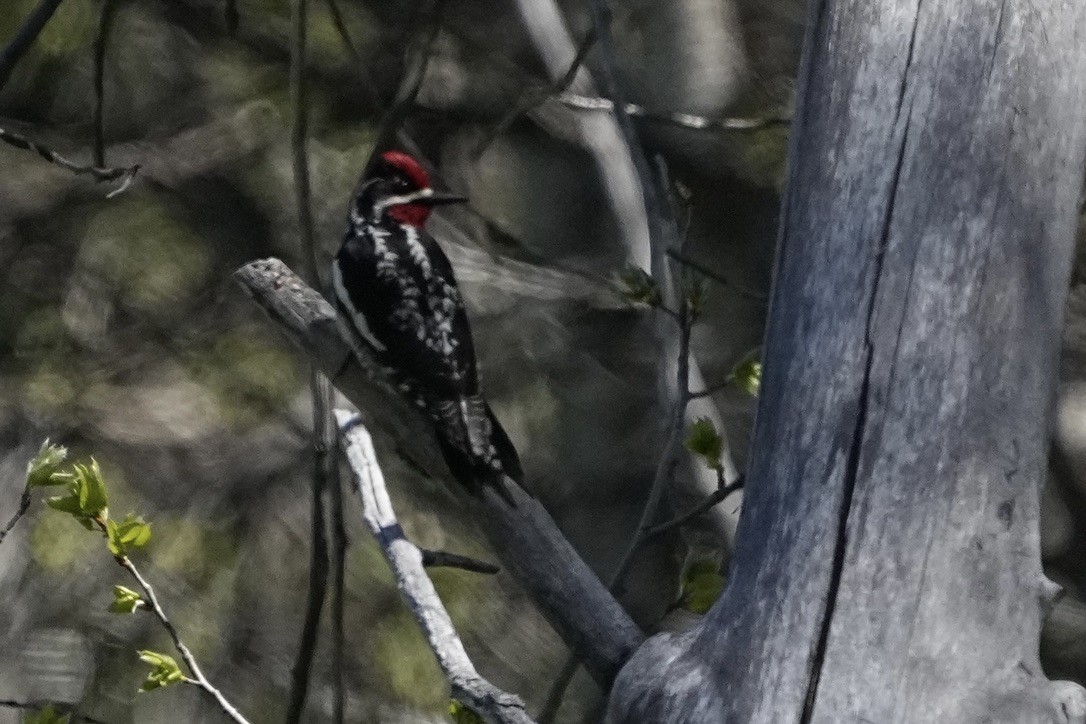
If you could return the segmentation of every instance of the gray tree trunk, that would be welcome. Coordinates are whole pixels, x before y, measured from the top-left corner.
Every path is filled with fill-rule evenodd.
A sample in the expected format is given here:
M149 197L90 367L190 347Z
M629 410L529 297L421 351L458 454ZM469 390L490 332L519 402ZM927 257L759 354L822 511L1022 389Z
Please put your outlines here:
M1037 498L1044 468L1048 419L1086 150L1086 2L1067 0L815 0L812 6L765 356L766 366L750 464L748 493L727 591L693 632L651 638L624 668L611 695L610 722L1063 722L1086 720L1082 689L1046 680L1038 661L1039 627L1049 588L1040 569Z

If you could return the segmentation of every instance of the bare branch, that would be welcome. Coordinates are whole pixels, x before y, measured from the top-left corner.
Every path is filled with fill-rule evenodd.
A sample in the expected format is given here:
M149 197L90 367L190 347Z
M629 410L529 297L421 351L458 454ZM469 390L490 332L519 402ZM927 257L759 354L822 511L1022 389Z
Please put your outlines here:
M531 112L531 117L548 133L580 145L592 156L611 215L616 225L621 243L627 251L630 262L646 270L650 269L648 220L638 185L638 173L631 155L631 149L625 141L615 118L608 114L572 114L572 118L559 121L546 105ZM545 67L550 83L559 83L574 68L570 90L580 94L597 95L592 76L583 65L575 68L577 49L569 31L562 12L555 0L513 0L536 53Z
M0 128L0 140L12 146L35 153L51 163L72 172L77 175L89 175L98 181L112 181L120 179L121 183L118 187L108 194L106 198L111 198L125 191L134 179L140 168L139 164L128 167L101 167L94 165L83 165L77 164L65 158L55 151L15 133Z
M155 616L166 631L191 673L193 682L216 700L219 706L231 719L239 724L249 724L245 718L205 676L191 652L181 639L179 633L170 620L159 602L152 586L142 575L130 558L125 555L115 555L114 560L135 580L149 609ZM98 527L108 538L109 534L105 519L98 517L93 520Z
M623 581L636 553L644 542L644 535L658 514L663 497L669 488L682 453L688 396L680 395L671 416L667 441L657 466L648 497L644 505L635 533L608 582L608 587L613 591L621 589ZM692 324L687 306L683 304L679 313L680 335L677 376L677 389L688 390L689 379L690 343Z
M561 94L569 88L598 38L596 27L594 25L586 35L564 76L551 86L543 86L527 89L522 95L513 109L502 118L479 143L475 151L475 157L481 156L494 140L508 130L516 121L527 113L534 110L552 96Z
M712 493L703 501L684 513L669 521L643 531L640 543L646 542L652 538L678 528L706 512L742 488L746 478L742 474L730 483L722 486Z
M236 37L240 18L236 0L225 0L224 13L224 20L226 25L227 33L230 37Z
M291 686L286 720L289 724L301 721L308 690L309 678L316 649L320 618L324 603L329 571L329 556L326 532L326 518L323 498L327 452L322 453L315 449L310 490L311 504L311 546L309 580L307 591L306 605L298 651L291 672ZM316 417L317 400L324 394L323 387L328 382L314 369L311 373L311 392L315 406L314 417ZM314 448L320 448L320 439L316 438ZM320 423L314 418L314 426Z
M421 549L424 567L451 567L473 572L488 574L498 574L501 568L493 564L450 552L425 549Z
M731 381L730 379L724 382L709 386L703 389L689 392L688 397L692 400L709 397L731 385Z
M329 550L324 497L336 459L329 453L335 437L331 420L332 387L316 366L311 366L309 378L312 407L312 437L314 453L311 487L311 546L310 571L306 608L299 648L291 673L291 688L286 721L291 724L301 721L305 705L329 574ZM308 114L305 76L308 0L293 0L291 4L291 57L289 77L291 108L290 139L296 210L303 266L310 283L319 288L320 282L311 200L311 191L307 149ZM334 666L338 674L340 667Z
M63 0L42 0L27 18L8 43L0 52L0 90L6 84L14 67L39 34Z
M382 550L396 580L398 588L424 634L451 689L452 697L477 713L487 721L502 724L531 724L523 702L516 696L499 689L478 674L468 656L450 618L425 570L423 553L404 536L393 509L370 435L357 415L337 409L336 418L346 443L345 452L354 474L357 491L362 502L364 519Z
M19 506L9 521L5 526L3 530L0 530L0 543L2 543L6 537L14 528L22 517L23 517L29 508L31 501L31 497L29 487L22 492Z
M747 131L790 126L792 119L786 116L770 116L758 118L720 118L716 119L678 112L659 113L650 111L644 107L634 103L627 102L620 105L626 115L652 121L670 124L694 130ZM558 101L569 107L584 110L615 112L615 102L607 98L586 96L566 91L558 95Z
M42 709L46 704L35 704L8 699L0 700L0 707L15 709L26 711L36 711ZM73 717L75 721L80 721L89 724L108 724L105 722L93 717L72 712L74 713L68 714ZM60 713L67 713L64 708L53 706Z
M445 0L434 0L431 21L417 53L400 84L397 94L392 106L383 118L369 158L362 176L367 175L381 152L385 151L394 141L397 133L414 105L424 79L442 23Z
M6 537L14 528L27 511L31 503L31 498L30 487L25 487L22 493L19 506L16 512L2 530L0 530L0 543L2 543Z
M555 720L562 704L567 690L580 666L579 660L574 656L569 656L564 662L561 670L549 689L539 716L539 724L552 724Z
M678 246L682 240L676 219L670 214L670 204L664 205L657 190L657 181L639 140L616 80L614 43L611 27L611 12L604 0L592 0L591 7L600 49L599 78L603 94L611 98L610 106L636 173L648 227L647 253L639 253L637 257L647 257L648 265L642 267L654 277L663 296L663 303L658 307L678 322L678 336L669 327L658 330L666 362L661 367L663 389L667 390L672 408L666 441L638 524L628 545L608 582L608 588L613 592L621 589L623 580L645 538L644 534L658 514L661 501L672 480L682 452L683 431L691 398L689 393L692 371L700 386L701 373L690 354L691 313L682 290L678 288L667 262L666 250ZM562 673L552 686L548 696L548 714L556 714L576 666L576 651L565 662ZM672 310L666 305L673 300L678 309Z
M333 708L332 719L337 724L343 724L345 707L344 664L344 633L345 565L348 542L344 518L343 489L338 462L338 435L333 435L331 446L328 452L330 477L328 483L331 505L330 563L332 570L332 586L331 607L332 629Z
M94 127L94 163L97 168L106 166L105 157L104 128L104 70L107 44L117 4L116 0L103 0L98 30L94 47L94 68L93 83L95 102L93 123Z
M734 290L739 296L765 304L769 300L767 295L747 290L738 286L728 278L703 264L692 259L675 249L667 249L666 255L680 264L689 268L719 284Z
M331 18L343 45L345 49L353 61L357 62L361 61L361 57L351 37L340 9L336 0L326 0Z
M560 636L584 660L588 671L603 688L608 688L622 665L644 638L642 632L573 549L538 501L513 484L507 490L516 504L511 506L502 495L485 490L481 498L473 498L471 508L482 531L486 534L503 567L523 586ZM427 421L395 392L375 359L355 356L339 333L334 310L321 296L308 287L281 262L274 259L249 263L234 274L237 280L274 321L283 333L326 373L333 376L337 388L395 440L398 449L417 467L438 479L449 481L450 487L463 495L462 487L453 483Z
M638 550L647 539L645 534L649 529L659 510L664 495L669 488L682 451L683 434L689 395L680 393L676 398L669 422L667 439L656 469L651 486L634 533L607 583L609 591L614 592L622 590L623 580ZM670 310L662 305L656 308L671 314L680 327L677 374L677 389L685 391L689 385L690 340L692 324L687 306L684 301L679 311ZM549 689L541 719L545 722L553 721L560 707L566 691L579 665L578 655L574 651L565 661L559 675Z

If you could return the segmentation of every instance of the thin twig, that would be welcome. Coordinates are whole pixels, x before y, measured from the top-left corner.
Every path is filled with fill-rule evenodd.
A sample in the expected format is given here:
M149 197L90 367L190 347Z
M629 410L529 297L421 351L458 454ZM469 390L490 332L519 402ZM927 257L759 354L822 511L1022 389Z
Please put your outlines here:
M94 64L93 85L95 100L93 124L94 128L94 162L96 167L105 167L104 114L105 103L104 96L104 79L107 44L117 3L117 0L103 0L97 35L94 46Z
M315 440L314 450L313 473L311 485L311 549L309 579L305 612L298 651L291 672L291 685L286 720L290 724L295 724L301 721L309 686L309 679L316 650L320 618L325 598L329 572L329 556L326 532L326 518L323 496L325 485L324 471L328 452L320 449L319 440ZM312 370L310 375L311 395L314 402L314 425L317 425L316 402L323 393L322 386L328 382L318 371Z
M704 389L690 392L688 394L689 400L698 399L711 396L726 388L731 384L731 379L714 385L709 386Z
M726 117L717 119L678 112L653 112L637 104L628 102L621 104L620 108L629 116L695 130L750 131L789 126L793 120L787 116L770 116L755 118ZM586 96L566 91L558 94L557 100L567 106L575 109L611 112L616 110L615 102L607 98Z
M637 551L644 542L644 534L650 527L659 510L660 504L669 486L680 458L685 426L686 396L680 395L672 413L667 441L657 467L651 487L633 538L627 547L607 584L612 591L621 589L623 580ZM680 310L680 338L677 375L679 390L687 390L689 383L689 356L692 327L688 308L684 303Z
M0 52L0 90L6 84L14 67L37 37L63 0L42 0L27 18L8 43Z
M30 711L37 711L49 705L48 703L38 704L34 704L7 699L0 700L0 707ZM105 722L93 717L72 712L69 716L74 716L75 720L91 724L108 724ZM54 706L54 710L62 714L66 713L62 708Z
M686 408L689 399L688 395L680 395L672 412L667 440L656 469L649 493L633 536L607 582L608 589L612 592L621 591L623 580L637 552L647 539L645 534L650 528L679 461L682 445ZM572 653L566 660L558 677L549 688L545 705L540 718L541 722L551 722L556 715L579 663L578 657ZM678 312L674 312L680 327L680 338L678 362L678 389L687 390L689 383L689 350L692 325L688 307L684 301Z
M291 672L291 687L286 720L290 724L302 721L318 636L320 619L326 595L329 569L328 539L324 495L329 483L329 469L334 460L329 453L330 403L332 391L329 382L315 367L311 367L309 378L312 407L312 428L314 455L311 489L311 544L310 573L306 607L298 653ZM289 77L291 108L290 138L296 209L301 247L302 265L309 282L320 289L315 236L311 205L311 192L307 148L308 121L306 84L304 74L306 54L308 0L293 0L291 8L291 59Z
M336 0L326 0L333 24L336 29L344 48L355 62L361 61L361 57L351 37L340 9Z
M0 543L2 543L6 537L28 510L31 503L31 493L29 487L25 487L20 498L20 503L18 509L0 533Z
M707 512L713 507L723 501L732 494L742 489L745 481L745 476L741 475L729 484L724 485L712 493L704 500L686 512L668 521L648 529L642 533L642 543L652 538L680 527L697 517Z
M577 656L567 656L557 677L549 689L538 718L539 724L552 724L556 719L564 699L567 690L581 664Z
M533 721L526 714L523 701L518 697L499 689L478 674L468 656L449 616L424 568L422 552L406 538L393 510L381 469L377 461L371 437L358 415L337 409L336 418L345 441L346 455L353 471L357 491L362 503L364 519L386 558L404 600L423 632L451 689L452 697L477 713L487 721L502 724L529 724Z
M526 90L512 110L503 117L499 121L487 134L477 146L474 153L477 158L482 155L494 140L506 132L519 118L540 106L550 97L561 94L569 88L598 38L597 28L594 24L583 40L563 77L551 86L543 86Z
M142 575L130 558L125 555L115 555L114 559L135 581L141 590L143 599L149 605L149 609L156 617L166 631L191 673L193 682L214 698L224 712L238 724L249 724L245 718L205 676L191 652L185 644L159 602L152 586ZM98 517L93 521L107 538L109 533L105 519Z
M689 305L681 291L675 289L664 252L681 241L678 225L673 216L666 214L657 191L654 175L640 143L631 117L638 107L624 102L616 79L614 66L615 52L611 28L611 11L604 0L592 0L593 21L597 31L601 54L599 79L603 93L611 98L607 110L612 111L627 144L634 167L639 177L649 232L651 272L664 295L664 303L659 307L678 323L679 333L677 341L667 328L661 332L665 349L673 348L670 343L676 343L677 365L673 387L665 380L673 405L667 439L649 493L633 536L608 582L608 589L615 593L622 589L623 580L638 550L646 540L644 536L655 518L680 458L687 407L690 401L690 341L693 319ZM548 696L549 711L557 712L573 675L567 671L576 668L575 656L570 656L558 680L553 683ZM672 310L667 307L667 301L673 297L680 308ZM562 93L559 99L566 99L570 94Z
M391 146L401 126L413 107L423 82L433 52L433 48L441 29L445 4L445 0L434 0L431 20L418 52L400 84L397 94L392 106L383 118L369 158L362 173L363 177L367 176L381 153Z
M231 38L237 35L240 18L236 0L226 0L224 8L224 20L226 25L227 33Z
M331 603L332 635L333 704L332 720L336 724L343 724L345 712L345 673L344 636L345 564L348 541L345 523L342 484L338 462L339 438L333 429L331 436L328 468L330 476L328 482L331 504L331 534L330 559L332 571L332 590Z
M664 252L678 236L677 229L668 223L657 195L652 172L626 109L615 77L614 62L614 45L611 29L611 13L604 0L591 0L592 14L601 54L598 78L602 92L613 99L611 106L618 127L624 139L640 183L649 239L648 269L665 295L665 302L658 307L678 322L680 332L677 375L678 381L665 445L637 526L631 539L606 585L612 593L620 589L624 578L642 542L642 534L653 522L679 459L682 442L689 387L689 357L690 317L686 300L682 299L678 310L670 310L665 304L670 297L682 298L680 294L673 294ZM567 675L556 680L549 691L547 701L553 705L552 711L556 713L573 675ZM570 667L576 669L576 654L571 654L563 668L564 675ZM662 334L667 349L670 336L665 329Z
M496 574L500 572L500 566L466 556L445 551L421 549L422 559L424 567L448 567L457 568L468 571L486 574Z
M740 296L764 303L768 301L768 295L750 291L740 287L718 272L699 262L694 260L675 249L667 249L666 254L675 261L722 285L734 290Z
M55 151L38 143L13 132L0 128L0 140L17 148L30 151L37 154L47 161L53 164L72 172L77 175L89 175L98 181L112 181L120 179L122 183L106 196L111 198L125 191L133 181L140 168L139 164L128 167L101 167L94 165L80 165L65 158Z

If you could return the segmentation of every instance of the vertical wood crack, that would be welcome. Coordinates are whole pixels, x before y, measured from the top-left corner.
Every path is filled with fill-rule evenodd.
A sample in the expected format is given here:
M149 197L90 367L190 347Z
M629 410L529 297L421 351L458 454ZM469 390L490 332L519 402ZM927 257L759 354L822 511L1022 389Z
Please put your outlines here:
M830 580L816 646L809 669L807 689L804 706L799 720L801 724L808 724L812 718L822 670L827 652L829 636L843 573L848 544L848 521L854 497L870 402L870 385L874 356L874 344L872 340L872 324L875 314L886 249L888 245L900 180L908 145L911 111L911 105L905 116L902 137L897 150L894 168L889 187L886 209L874 261L874 267L864 329L863 350L863 376L856 402L856 422L849 442L848 457L845 468L842 494L837 523L837 534Z

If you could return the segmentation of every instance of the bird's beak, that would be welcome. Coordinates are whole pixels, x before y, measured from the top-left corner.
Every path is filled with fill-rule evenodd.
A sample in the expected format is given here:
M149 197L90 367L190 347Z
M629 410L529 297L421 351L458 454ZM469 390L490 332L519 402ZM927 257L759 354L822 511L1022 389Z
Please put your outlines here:
M433 206L446 205L460 203L466 203L469 198L454 194L432 192L424 196L420 197L416 203L421 203L428 206Z

